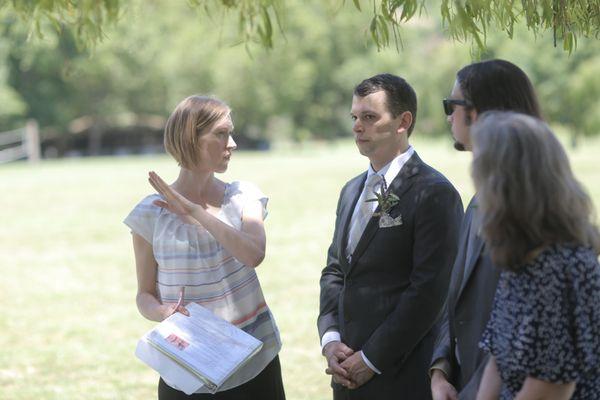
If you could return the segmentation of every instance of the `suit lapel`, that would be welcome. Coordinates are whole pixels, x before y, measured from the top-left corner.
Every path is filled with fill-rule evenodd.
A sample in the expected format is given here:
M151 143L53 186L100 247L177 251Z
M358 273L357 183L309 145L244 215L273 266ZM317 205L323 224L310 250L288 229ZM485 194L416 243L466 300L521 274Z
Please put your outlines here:
M477 206L476 201L474 198L470 205L471 207L471 216L469 232L467 239L467 245L468 251L465 260L465 267L459 292L457 299L460 298L460 295L464 289L471 275L484 247L484 242L478 232L480 228L480 221L477 214ZM469 244L469 239L472 242Z
M353 181L345 192L342 208L340 211L341 230L342 234L339 237L337 245L338 245L338 258L345 266L347 263L347 257L346 250L351 219L354 209L359 198L366 179L367 173L365 172L358 178Z
M449 304L453 305L457 303L464 276L464 268L466 264L468 248L468 242L471 225L471 219L473 216L473 210L472 206L474 201L473 198L467 207L463 220L461 224L459 241L458 242L457 254L454 261L452 271L449 296Z
M400 198L401 202L402 197L410 188L414 181L413 177L419 173L422 162L415 152L402 168L397 175L389 185L389 190ZM352 255L350 266L350 270L356 263L356 262L364 252L375 234L379 228L379 217L372 217L369 221ZM376 213L380 211L379 205L374 212Z

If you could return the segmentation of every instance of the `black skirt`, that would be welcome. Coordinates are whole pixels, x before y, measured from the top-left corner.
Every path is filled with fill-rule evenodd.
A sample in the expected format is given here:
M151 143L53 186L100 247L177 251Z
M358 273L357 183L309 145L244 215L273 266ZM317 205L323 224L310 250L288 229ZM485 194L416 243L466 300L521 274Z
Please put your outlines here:
M169 386L161 379L159 380L158 395L158 400L264 400L285 400L285 396L282 379L279 357L277 355L255 378L241 385L231 389L213 394L207 393L201 393L188 395Z

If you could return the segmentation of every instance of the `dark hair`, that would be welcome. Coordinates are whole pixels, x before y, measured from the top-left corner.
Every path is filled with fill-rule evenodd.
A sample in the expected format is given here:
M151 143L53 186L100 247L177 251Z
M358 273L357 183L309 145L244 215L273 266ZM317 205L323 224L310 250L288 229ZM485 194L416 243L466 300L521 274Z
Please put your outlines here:
M592 247L598 255L600 251L600 235L594 221L594 211L592 202L582 186L573 175L568 158L561 144L546 124L536 118L516 112L485 112L475 123L471 131L473 144L472 175L478 195L478 200L482 218L482 232L493 262L500 267L517 271L529 254L535 249L557 243L567 243Z
M373 93L378 92L383 90L386 94L386 103L389 111L395 119L403 112L408 111L412 114L412 121L411 125L407 131L409 137L412 132L416 121L417 111L417 97L413 88L403 78L390 74L380 74L364 80L354 89L354 95L364 97Z
M517 66L507 61L498 59L493 59L469 64L457 72L457 80L464 97L479 114L491 110L515 111L542 119L538 100L532 85L526 74Z

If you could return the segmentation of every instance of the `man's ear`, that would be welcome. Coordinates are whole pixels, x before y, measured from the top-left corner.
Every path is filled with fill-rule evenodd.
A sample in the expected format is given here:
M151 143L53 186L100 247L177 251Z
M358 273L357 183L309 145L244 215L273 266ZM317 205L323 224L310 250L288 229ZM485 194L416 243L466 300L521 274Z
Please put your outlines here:
M471 125L477 120L478 116L478 112L474 109L470 109L467 114L466 116L467 118L467 125Z
M400 123L398 129L398 133L404 132L408 132L409 129L412 124L413 118L412 114L410 111L406 111L404 112L397 117L400 118Z

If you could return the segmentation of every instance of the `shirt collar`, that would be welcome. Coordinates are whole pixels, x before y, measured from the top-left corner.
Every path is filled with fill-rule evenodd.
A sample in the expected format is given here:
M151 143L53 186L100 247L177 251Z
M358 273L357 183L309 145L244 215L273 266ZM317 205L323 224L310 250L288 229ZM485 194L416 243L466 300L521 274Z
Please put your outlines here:
M367 179L374 174L378 174L384 177L386 183L389 185L397 175L405 164L410 158L414 153L414 148L409 145L408 149L404 152L397 156L391 161L383 167L376 173L373 168L370 164L367 172Z

